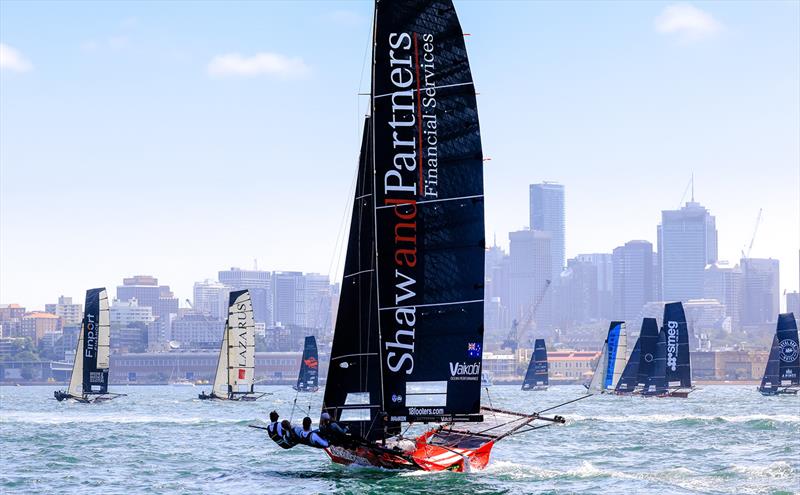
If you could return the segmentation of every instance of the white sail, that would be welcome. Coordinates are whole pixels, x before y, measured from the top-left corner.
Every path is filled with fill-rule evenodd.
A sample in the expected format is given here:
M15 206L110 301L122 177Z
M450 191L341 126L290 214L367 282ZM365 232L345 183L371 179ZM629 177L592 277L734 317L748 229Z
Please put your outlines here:
M608 342L604 342L602 354L598 362L588 388L588 393L598 393L602 392L605 375L608 363Z
M228 381L233 392L252 392L254 381L255 349L255 330L252 303L249 291L245 290L240 292L232 292L226 329L228 336L228 357L227 362L228 370Z
M227 372L228 366L227 362L228 358L228 326L226 321L225 329L223 330L223 334L216 372L212 388L213 394L222 399L228 398L228 374Z
M104 288L100 293L99 300L99 305L100 309L99 314L98 337L97 364L97 368L107 369L111 366L109 365L110 353L110 315L109 304L107 296L107 292Z
M67 390L69 394L78 397L82 396L83 392L83 352L84 338L83 340L84 329L82 323L79 334L70 382Z
M621 377L627 361L627 332L624 322L621 326L617 347L615 355L615 360L611 385L608 389L613 391L616 387Z

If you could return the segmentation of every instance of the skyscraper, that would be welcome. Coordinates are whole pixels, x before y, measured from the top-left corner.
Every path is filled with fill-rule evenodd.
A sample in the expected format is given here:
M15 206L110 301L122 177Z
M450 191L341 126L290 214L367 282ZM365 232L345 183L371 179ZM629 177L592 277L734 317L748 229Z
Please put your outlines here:
M551 235L546 232L531 230L524 230L509 233L510 244L509 265L509 313L511 318L523 321L532 311L535 304L544 292L545 295L536 309L534 320L540 328L551 326L552 321L551 308L551 299L548 295L547 288L551 280Z
M207 279L202 282L195 282L193 289L193 308L197 313L210 315L212 318L223 319L226 317L227 309L228 295L231 289L219 282Z
M642 240L628 241L624 246L616 247L613 252L613 298L614 318L633 320L640 315L645 304L653 300L653 247L650 242Z
M596 317L610 320L614 319L613 310L613 257L611 253L593 253L589 254L578 254L575 259L580 262L586 262L591 264L596 267L597 277L597 283L598 313Z
M305 281L302 272L292 271L286 271L284 272L274 272L272 277L273 289L273 320L276 325L279 323L284 326L293 325L304 326L306 319L305 296Z
M231 269L218 272L218 281L231 289L238 290L249 289L253 306L254 318L256 322L263 323L269 326L273 321L271 272L259 270L244 270L233 266ZM227 309L225 309L225 316L227 313ZM224 305L227 307L227 300Z
M658 252L660 260L663 299L667 301L686 301L690 299L699 299L703 297L705 267L717 261L717 235L715 219L706 208L691 200L679 210L662 210L662 221L658 228Z
M530 185L530 230L549 233L551 237L551 264L550 279L555 280L565 265L565 193L563 185L549 182Z
M743 290L742 323L746 325L754 325L776 321L780 310L779 271L779 260L772 259L742 258L741 263L743 278Z
M705 270L704 291L704 299L715 299L725 306L725 316L730 319L732 329L739 329L741 322L742 290L743 278L742 271L739 266L731 266L728 262L721 261L707 266Z

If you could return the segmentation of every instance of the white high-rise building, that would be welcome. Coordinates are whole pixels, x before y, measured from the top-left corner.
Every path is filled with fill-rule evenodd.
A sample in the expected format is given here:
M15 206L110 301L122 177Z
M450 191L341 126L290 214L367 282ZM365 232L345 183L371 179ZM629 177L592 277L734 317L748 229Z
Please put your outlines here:
M202 282L195 282L193 290L193 309L198 313L205 314L217 319L224 319L227 315L227 300L230 289L223 284L213 280L207 279Z
M58 299L58 304L45 304L45 312L54 314L62 319L63 326L76 326L81 324L83 317L83 304L73 304L71 297L66 297L62 295Z
M704 274L706 266L717 261L717 235L715 219L706 208L692 200L679 210L662 210L662 221L658 228L658 253L660 262L662 289L662 298L666 301L686 301L690 299L702 299L704 290Z
M522 322L532 310L537 301L542 297L533 319L540 328L549 327L552 322L551 299L548 288L552 273L551 252L551 235L546 232L531 230L525 230L509 233L510 244L509 265L509 313L511 318Z
M556 280L565 265L565 191L563 185L550 182L530 185L530 230L549 233L551 237L550 245L551 249L551 269L549 279Z

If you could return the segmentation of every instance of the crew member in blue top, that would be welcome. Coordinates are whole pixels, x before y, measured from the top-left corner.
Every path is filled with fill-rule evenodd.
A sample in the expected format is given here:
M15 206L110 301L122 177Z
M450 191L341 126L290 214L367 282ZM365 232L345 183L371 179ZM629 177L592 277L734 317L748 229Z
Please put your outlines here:
M294 427L294 432L296 436L300 438L300 442L312 447L319 448L328 448L330 443L319 435L319 430L311 430L312 421L310 417L305 417L302 422L302 427Z

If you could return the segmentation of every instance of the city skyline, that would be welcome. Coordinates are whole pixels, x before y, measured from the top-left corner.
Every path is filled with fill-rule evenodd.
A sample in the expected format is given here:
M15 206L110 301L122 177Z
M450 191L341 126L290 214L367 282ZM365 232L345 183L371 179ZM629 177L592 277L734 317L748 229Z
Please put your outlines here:
M0 73L0 301L40 309L62 294L80 300L87 287L114 286L123 276L150 272L171 285L180 301L191 296L193 284L231 266L250 268L254 257L271 270L319 272L337 280L335 254L356 162L366 76L357 81L370 28L370 4L239 4L223 10L216 4L191 4L192 28L180 21L188 11L176 4L165 11L140 3L52 5L46 12L24 3L1 3L2 61ZM765 213L750 257L780 259L781 290L797 290L800 219L800 132L798 6L790 3L744 4L695 4L715 22L716 29L670 28L660 22L671 3L614 6L499 3L487 12L484 2L459 3L477 87L485 154L487 244L495 235L507 252L507 234L528 225L528 185L548 180L566 186L566 259L582 253L607 253L633 239L656 243L656 226L663 210L672 210L689 198L686 184L694 171L696 199L717 218L719 258L736 264L749 243L759 208ZM233 207L223 185L242 180L227 173L233 167L247 178ZM235 244L224 242L224 229L251 232L252 238ZM613 16L624 20L612 34L601 22ZM340 44L334 61L325 43L332 37ZM516 57L510 46L529 48L530 57ZM299 18L312 34L302 38L295 28ZM23 27L38 25L48 36Z

